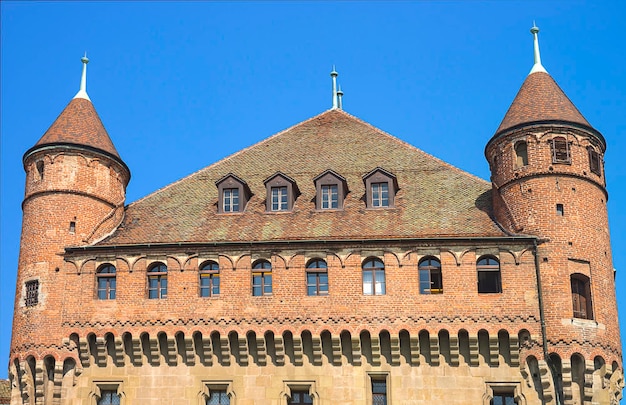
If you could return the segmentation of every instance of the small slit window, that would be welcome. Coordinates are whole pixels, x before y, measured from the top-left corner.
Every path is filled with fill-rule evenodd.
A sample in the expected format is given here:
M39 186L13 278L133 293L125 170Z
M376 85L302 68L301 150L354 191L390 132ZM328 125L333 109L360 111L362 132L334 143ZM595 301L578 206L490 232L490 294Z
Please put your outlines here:
M520 141L515 144L514 150L515 148L516 166L518 168L528 165L528 161L527 144L525 141Z
M601 166L600 155L593 147L589 146L587 149L588 151L589 161L590 171L595 174L599 176L601 175Z
M570 276L571 282L572 299L573 307L573 314L574 318L587 319L593 319L591 294L589 278L582 274L574 274Z
M552 159L553 163L571 163L571 160L569 144L565 137L556 137L551 140L552 155Z
M556 204L556 212L558 216L564 216L564 208L563 204Z
M30 307L37 305L39 302L39 280L32 280L25 283L25 306Z
M41 161L37 161L36 164L37 172L39 180L43 180L44 178L44 162L40 160Z

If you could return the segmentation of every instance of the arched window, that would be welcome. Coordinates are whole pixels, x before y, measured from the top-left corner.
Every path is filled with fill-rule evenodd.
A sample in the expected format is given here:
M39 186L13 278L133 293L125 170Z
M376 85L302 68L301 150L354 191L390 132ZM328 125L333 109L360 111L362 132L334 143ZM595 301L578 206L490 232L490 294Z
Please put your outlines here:
M552 155L552 159L553 163L570 163L571 159L569 145L565 137L556 137L551 140Z
M312 296L328 295L328 280L327 265L325 261L321 259L311 259L306 266L307 288L307 295Z
M386 293L385 278L385 270L384 263L379 259L376 258L366 259L362 266L363 278L363 294L368 295L383 295Z
M527 143L524 141L520 141L515 144L514 150L515 148L516 160L516 167L522 167L528 165Z
M148 271L148 298L153 299L159 299L167 297L167 266L162 263L154 263Z
M500 267L500 263L495 257L489 256L480 257L477 262L478 286L478 293L502 293Z
M571 281L571 285L573 308L573 315L575 318L588 319L593 319L591 294L589 278L582 274L572 274L570 277Z
M433 257L426 257L421 260L418 265L420 288L420 294L439 294L443 293L442 279L441 268L441 264L439 260Z
M220 277L219 266L216 262L212 261L207 261L200 267L199 274L199 293L201 297L208 297L215 296L220 294Z
M267 296L272 295L272 268L270 262L266 260L259 260L253 265L252 278L252 290L253 296Z
M104 264L96 271L97 295L98 299L103 300L112 299L116 299L116 269L113 265L109 264Z

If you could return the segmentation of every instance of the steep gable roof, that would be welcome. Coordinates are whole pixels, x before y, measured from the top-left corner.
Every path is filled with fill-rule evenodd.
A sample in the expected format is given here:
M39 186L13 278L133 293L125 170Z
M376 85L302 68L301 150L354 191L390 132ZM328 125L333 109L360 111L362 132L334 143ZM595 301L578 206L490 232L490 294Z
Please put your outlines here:
M224 159L129 205L123 223L117 231L97 245L127 245L148 243L268 241L288 240L377 239L392 238L506 236L491 218L490 184L439 160L341 110L329 110ZM399 188L393 209L365 209L365 187L362 177L380 165L397 177ZM296 181L301 193L290 213L266 213L264 180L278 171L286 174ZM315 209L315 177L329 168L345 178L351 190L344 200L344 210L322 211ZM229 173L235 173L248 184L253 194L243 213L217 214L218 191L215 182Z
M74 98L70 102L31 150L41 146L61 144L68 144L85 146L99 150L111 155L121 160L119 155L97 113L91 101L84 98Z
M549 74L545 72L538 71L528 75L504 117L496 132L496 136L503 131L524 124L539 122L566 122L581 125L592 129L592 127Z

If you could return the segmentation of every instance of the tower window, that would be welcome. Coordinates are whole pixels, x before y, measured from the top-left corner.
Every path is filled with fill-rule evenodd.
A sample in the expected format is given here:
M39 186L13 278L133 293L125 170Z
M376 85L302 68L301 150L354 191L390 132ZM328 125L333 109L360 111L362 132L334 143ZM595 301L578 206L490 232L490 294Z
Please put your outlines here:
M478 293L501 293L502 291L501 281L500 264L496 258L491 256L486 256L480 258L477 262L478 284Z
M528 165L527 143L524 141L520 141L515 144L515 145L516 165L517 168L522 167Z
M571 280L571 285L573 308L573 315L575 318L588 319L593 319L591 294L589 278L582 274L572 274L570 278Z
M443 293L441 266L439 260L433 257L425 258L420 261L418 267L420 287L420 294L439 294Z
M101 394L100 397L97 402L98 405L120 405L120 397L116 390L101 390Z
M202 265L199 272L199 289L200 297L208 297L215 296L220 294L220 278L219 265L213 261L209 261Z
M492 405L513 405L517 404L517 400L516 402L513 392L495 392L494 391L493 398L490 403Z
M556 137L551 140L552 156L552 163L571 163L571 159L569 145L565 137Z
M37 161L36 164L37 172L40 180L43 180L44 178L44 162L42 161Z
M325 261L321 259L313 259L306 265L307 289L307 295L312 296L328 295L328 280L327 265Z
M563 204L556 204L556 211L558 216L563 216L564 214L564 208Z
M69 226L69 233L74 234L76 229L76 222L74 221L70 221Z
M272 295L272 271L271 264L266 260L260 260L253 265L252 278L252 290L253 296L267 296Z
M26 281L25 286L26 291L25 300L25 306L30 307L37 305L38 303L39 281L37 280Z
M208 398L206 402L207 405L230 405L230 399L226 390L216 389L212 389Z
M373 405L387 405L388 401L387 396L387 383L386 378L382 377L375 377L377 378L372 378L371 382L372 402Z
M302 405L313 404L313 399L308 391L300 390L292 390L291 395L287 403L290 405Z
M385 280L385 269L384 264L380 259L374 258L365 261L362 267L363 275L363 294L368 295L385 295L386 291Z
M159 299L167 297L167 266L162 263L155 263L148 271L148 298L153 299Z
M113 265L109 264L105 264L98 269L96 274L97 292L97 296L99 300L116 299L116 269Z
M590 145L587 149L588 151L590 170L591 172L596 174L600 177L601 173L600 154L592 147Z

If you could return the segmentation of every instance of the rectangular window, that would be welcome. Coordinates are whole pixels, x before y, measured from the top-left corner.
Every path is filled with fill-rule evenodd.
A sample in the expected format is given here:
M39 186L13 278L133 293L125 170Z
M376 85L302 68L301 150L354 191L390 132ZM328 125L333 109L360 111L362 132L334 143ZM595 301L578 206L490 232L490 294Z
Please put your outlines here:
M239 212L239 188L231 188L229 189L224 189L223 194L223 212Z
M252 276L253 276L253 296L264 296L272 294L272 277L271 272L254 272Z
M328 295L328 274L325 272L307 272L307 293L309 296L313 296Z
M219 295L220 291L220 280L219 272L213 273L200 273L200 297L209 297Z
M387 405L387 384L386 379L382 378L372 378L371 382L372 386L372 405Z
M211 389L211 392L209 397L206 403L208 405L229 405L230 403L230 399L228 395L226 390L221 390Z
M98 400L97 405L120 405L120 397L117 393L117 390L101 390L100 394L100 398Z
M571 161L569 145L565 137L556 137L551 140L552 151L553 155L553 163L570 163Z
M272 211L284 211L288 210L288 194L286 185L279 187L271 187L271 203Z
M307 391L292 390L291 395L287 403L290 405L302 405L313 404L313 399Z
M104 300L109 299L115 299L116 291L116 278L114 274L112 277L106 277L100 276L97 280L97 293L98 299Z
M388 182L382 183L371 183L372 193L372 207L389 207L389 197Z
M363 293L366 295L385 295L385 277L384 270L380 269L370 270L363 270Z
M38 304L38 298L39 280L32 280L25 283L26 292L25 301L25 305L28 307L34 306Z
M595 151L592 147L588 147L589 158L590 168L591 172L592 172L600 176L601 174L601 170L600 157L599 153Z
M558 216L563 216L564 214L564 208L563 204L556 204L556 211Z
M321 188L322 194L321 209L338 209L338 185L322 185Z
M491 404L496 405L514 405L517 403L515 400L513 393L507 392L494 393L493 398L491 402Z

